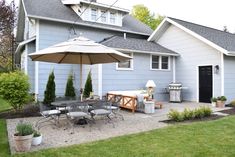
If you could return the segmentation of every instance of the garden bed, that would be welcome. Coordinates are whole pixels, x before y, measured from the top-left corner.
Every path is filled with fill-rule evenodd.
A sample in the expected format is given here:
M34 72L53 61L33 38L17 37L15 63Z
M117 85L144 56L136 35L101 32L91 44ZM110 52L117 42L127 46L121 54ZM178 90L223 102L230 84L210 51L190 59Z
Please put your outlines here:
M34 104L29 104L25 106L21 111L17 111L13 110L13 109L1 112L0 113L0 120L1 118L6 119L22 118L27 117L35 117L40 116L39 110L39 106Z
M181 123L190 123L194 122L207 121L215 120L225 117L221 115L212 114L212 115L208 117L198 118L193 119L189 120L182 121L178 122L173 120L164 120L159 122L161 122L169 124L174 124L178 123L176 124Z
M221 111L219 112L227 114L231 115L235 115L235 108L231 108L231 109Z

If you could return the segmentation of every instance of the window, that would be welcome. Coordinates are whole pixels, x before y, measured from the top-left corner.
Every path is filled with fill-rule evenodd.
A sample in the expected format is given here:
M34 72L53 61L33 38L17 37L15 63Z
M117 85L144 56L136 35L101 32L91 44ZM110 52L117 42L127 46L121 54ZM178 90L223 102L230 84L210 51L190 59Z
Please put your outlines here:
M151 55L151 70L169 70L169 56L161 56Z
M97 17L97 10L96 9L92 9L91 12L91 19L92 21L96 21Z
M117 63L116 69L119 70L132 70L133 68L133 59L131 59L131 60L123 62L121 62ZM125 53L125 54L130 56L133 57L133 54L131 53Z
M110 13L110 22L111 24L115 24L116 20L116 18L115 13Z
M101 11L101 22L107 22L107 12L105 11Z

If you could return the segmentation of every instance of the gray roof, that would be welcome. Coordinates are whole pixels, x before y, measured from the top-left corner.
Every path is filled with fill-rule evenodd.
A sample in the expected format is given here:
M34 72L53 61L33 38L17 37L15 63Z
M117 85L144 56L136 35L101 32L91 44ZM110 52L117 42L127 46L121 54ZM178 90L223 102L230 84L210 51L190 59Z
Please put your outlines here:
M124 37L117 36L113 36L113 37L108 38L103 41L99 42L102 44L109 47L113 48L130 50L143 51L149 52L164 53L173 55L177 55L179 54L162 46L157 43L148 41L146 39L128 38L128 36L125 40Z
M114 29L125 32L133 32L141 34L149 35L154 31L146 25L140 22L136 19L129 15L126 15L123 19L123 27L104 24L96 23L92 22L84 21L68 6L64 5L61 1L62 0L23 0L27 14L30 17L41 17L55 19L61 21L67 21L73 23L76 21L76 24L85 24L90 25L99 26L105 29Z
M235 34L234 34L227 32L223 31L208 27L204 26L189 22L173 18L169 17L168 18L174 21L192 31L196 33L210 41L225 49L229 51L235 51Z

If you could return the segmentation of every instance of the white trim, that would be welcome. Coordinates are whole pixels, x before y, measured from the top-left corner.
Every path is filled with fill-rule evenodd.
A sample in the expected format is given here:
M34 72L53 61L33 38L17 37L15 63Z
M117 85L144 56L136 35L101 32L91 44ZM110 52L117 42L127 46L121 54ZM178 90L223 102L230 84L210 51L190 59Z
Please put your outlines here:
M220 67L221 71L220 69L221 77L221 95L223 96L225 94L224 91L224 55L221 51L221 58L220 56L221 62L221 69Z
M19 53L22 48L22 47L31 42L37 39L36 38L34 35L33 37L19 43L15 52L16 54Z
M162 55L150 54L150 70L153 71L171 71L171 66L170 68L171 65L170 63L171 59L170 61L170 56L166 55ZM152 56L159 56L159 69L153 69L152 66ZM162 56L168 57L168 69L162 69Z
M159 55L174 56L181 56L179 54L175 54L167 53L158 52L144 51L138 50L124 49L119 48L109 47L118 51L132 52L139 53L143 53L148 54Z
M36 101L38 100L39 88L39 61L36 61L35 64L35 97ZM36 52L39 51L39 20L37 20L35 21L36 29Z
M116 63L116 70L119 71L130 71L134 70L134 65L133 61L134 63L133 58L133 52L131 52L130 55L132 58L131 60L130 58L130 68L119 68L118 65L120 63ZM124 54L125 54L125 53L124 52Z
M28 45L26 45L25 56L25 73L27 76L28 72Z
M121 28L119 29L107 27L104 26L94 25L86 23L80 23L78 22L74 23L74 21L62 20L53 18L38 16L32 15L28 15L29 18L33 18L38 19L51 21L64 23L73 24L79 25L82 26L86 26L98 29L112 30L114 31L123 32L136 34L148 36L151 34L137 32L133 31L123 30ZM107 26L109 26L108 24Z
M147 40L148 41L152 41L152 40L157 32L162 28L167 19L168 18L164 18L164 19L155 30L150 36Z
M222 52L227 55L229 55L229 52L225 49L212 42L198 34L185 27L174 21L168 18L165 18L163 22L161 24L157 29L158 30L155 30L153 34L149 37L148 41L150 41L155 40L152 38L156 38L155 35L163 26L164 23L168 22L172 24L177 27L193 36L198 39L210 46L221 52Z
M102 75L102 64L98 64L98 94L100 97L101 98L102 98L102 94L104 93L102 93L103 89L102 88L103 85L102 78L103 80Z
M175 57L173 55L172 59L173 65L173 80L171 81L176 82L176 66Z
M215 93L214 89L215 91L215 86L214 71L214 65L212 64L200 64L196 66L196 98L198 103L199 101L199 67L208 66L212 66L212 97L215 97L214 93Z

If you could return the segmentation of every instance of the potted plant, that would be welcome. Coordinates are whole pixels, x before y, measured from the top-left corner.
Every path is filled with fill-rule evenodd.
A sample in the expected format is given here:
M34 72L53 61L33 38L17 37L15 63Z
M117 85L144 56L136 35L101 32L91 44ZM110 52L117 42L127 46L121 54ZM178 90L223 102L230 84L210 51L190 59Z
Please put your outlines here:
M225 107L225 103L227 99L225 96L219 96L221 97L217 97L217 100L216 107L222 108Z
M34 146L40 145L42 142L42 134L37 131L34 131L33 135L32 144Z
M22 152L29 151L31 147L31 145L33 134L33 129L31 124L22 123L18 123L20 124L17 124L16 129L17 132L14 134L14 138L16 151Z
M212 107L216 107L217 98L216 97L212 97L211 100Z

